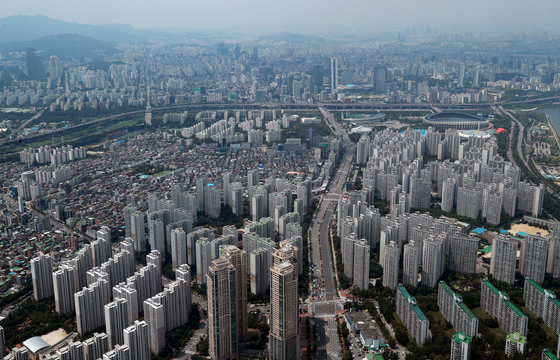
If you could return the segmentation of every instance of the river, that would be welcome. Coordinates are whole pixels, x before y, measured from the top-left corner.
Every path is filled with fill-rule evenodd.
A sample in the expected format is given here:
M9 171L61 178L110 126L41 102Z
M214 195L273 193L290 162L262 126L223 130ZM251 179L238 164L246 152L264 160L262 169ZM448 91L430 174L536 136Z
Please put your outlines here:
M539 109L534 112L541 113L543 113L549 116L552 126L555 128L556 132L560 134L560 106L554 106L549 108Z

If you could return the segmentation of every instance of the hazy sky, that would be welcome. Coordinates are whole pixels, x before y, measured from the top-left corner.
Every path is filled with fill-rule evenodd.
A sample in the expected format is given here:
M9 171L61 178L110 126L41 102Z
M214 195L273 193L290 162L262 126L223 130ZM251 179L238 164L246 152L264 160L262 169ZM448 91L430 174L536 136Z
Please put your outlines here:
M428 25L437 29L464 28L531 29L535 27L545 29L558 29L558 16L560 12L560 1L556 0L352 0L160 0L73 0L3 0L0 16L43 14L51 18L80 23L97 25L111 23L129 24L136 28L145 29L160 27L171 27L181 29L229 29L233 28L248 29L296 31L341 28L402 28Z

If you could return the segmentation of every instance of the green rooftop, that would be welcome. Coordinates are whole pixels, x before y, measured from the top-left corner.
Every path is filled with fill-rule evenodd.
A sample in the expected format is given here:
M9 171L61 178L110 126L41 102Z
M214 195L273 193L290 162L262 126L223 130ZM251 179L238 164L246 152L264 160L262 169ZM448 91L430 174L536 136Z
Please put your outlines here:
M463 302L459 303L460 308L461 308L470 319L475 319L477 318L472 312Z
M397 288L405 298L407 301L410 297L410 295L406 289L402 284L399 284L397 287Z
M543 288L537 283L532 279L530 278L525 278L526 282L527 282L533 286L542 293L544 294L544 288Z
M508 340L511 342L526 344L526 336L523 336L518 332L514 333L510 333L507 337L507 341Z
M527 316L510 301L508 300L504 300L504 303L508 305L519 317L525 317Z
M545 348L544 350L543 348L543 354L542 352L543 358L545 357L551 360L558 360L558 359L550 350Z
M453 297L454 293L444 281L440 281L439 284L445 291L447 291L448 294Z
M468 335L463 332L459 332L452 336L453 341L458 342L468 343L472 343L472 337Z
M487 280L483 280L483 284L484 284L490 288L498 297L499 295L499 290L491 283Z
M416 305L411 305L412 308L421 321L426 320L427 320L427 318L423 313L421 309Z

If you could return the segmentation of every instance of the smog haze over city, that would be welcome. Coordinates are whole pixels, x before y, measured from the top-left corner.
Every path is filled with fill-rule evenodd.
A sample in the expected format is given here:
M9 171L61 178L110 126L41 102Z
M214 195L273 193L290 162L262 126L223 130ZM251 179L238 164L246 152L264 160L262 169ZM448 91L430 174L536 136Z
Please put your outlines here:
M0 21L0 360L232 360L236 359L303 360L558 360L560 349L560 55L560 1L535 0L255 1L104 0L90 1L4 1Z
M41 1L37 0L3 2L2 13L4 17L18 15L43 15L55 19L89 25L122 24L145 30L160 28L183 30L213 31L217 30L256 31L258 35L276 31L301 31L332 36L343 30L380 31L397 30L409 27L431 27L442 30L468 29L475 32L492 30L499 31L523 31L536 28L547 30L558 30L557 16L560 12L560 3L552 0L496 0L492 1L398 0L391 2L376 0L356 0L346 3L333 0L317 1L299 1L295 0L277 1L244 0L236 1L219 0L205 1L179 0L166 0L155 2L150 0L124 1L99 0L94 2L80 1L71 6L64 0Z

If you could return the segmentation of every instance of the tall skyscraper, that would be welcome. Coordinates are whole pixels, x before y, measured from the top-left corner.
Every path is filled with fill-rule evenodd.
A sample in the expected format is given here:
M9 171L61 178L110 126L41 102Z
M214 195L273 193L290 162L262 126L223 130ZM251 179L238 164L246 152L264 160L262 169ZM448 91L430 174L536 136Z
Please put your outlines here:
M472 341L472 337L461 332L457 332L452 338L451 343L451 349L450 360L470 360Z
M238 285L236 287L237 293L236 300L237 304L236 307L238 316L237 321L237 329L239 342L244 342L247 338L247 269L247 253L245 250L241 250L233 245L226 245L222 257L225 257L236 269L236 280Z
M205 176L196 179L196 187L198 206L198 212L204 211L205 202L204 199L205 193L204 195L204 190L208 184L208 180Z
M0 326L0 359L3 359L6 355L6 350L5 335L4 328Z
M490 268L490 274L496 279L513 285L515 281L515 276L517 253L518 245L516 241L503 234L500 234L493 239L492 246L492 254Z
M548 239L540 236L540 234L534 235L529 233L525 238L521 245L521 249L519 263L519 272L525 277L529 277L538 283L543 283L545 274L548 248Z
M228 172L223 174L223 185L224 199L224 203L229 205L230 203L229 199L230 195L230 184L232 184L235 180L235 179L234 175Z
M53 287L55 299L55 307L57 312L61 315L74 311L74 294L76 291L75 284L77 275L73 266L63 265L59 267L59 269L52 274L53 282Z
M241 315L234 310L237 308L237 278L236 269L224 256L213 261L208 274L207 273L208 319L209 353L213 360L223 360L236 358L238 353L238 340L237 317Z
M297 271L293 264L289 262L283 262L270 268L271 274L271 305L269 355L270 360L295 360L299 358L299 317L298 294L298 280Z
M480 68L476 68L473 75L473 87L476 88L480 87L481 74L481 70Z
M49 77L53 80L57 80L61 77L62 73L61 65L59 60L57 56L53 54L50 58L49 63Z
M458 76L458 82L457 87L461 88L464 87L465 66L465 64L464 63L460 63L459 67Z
M26 57L27 65L28 79L33 80L43 80L45 76L44 71L43 65L40 57L35 51L34 47L27 47L27 53Z
M34 298L38 301L51 297L54 293L53 287L52 266L51 256L39 253L39 255L30 261L32 277Z
M379 67L375 67L373 72L374 74L374 90L377 92L385 92L385 86L387 79L388 71L386 67L382 66L377 66Z
M331 93L337 93L338 85L338 59L335 57L330 59L331 65Z

